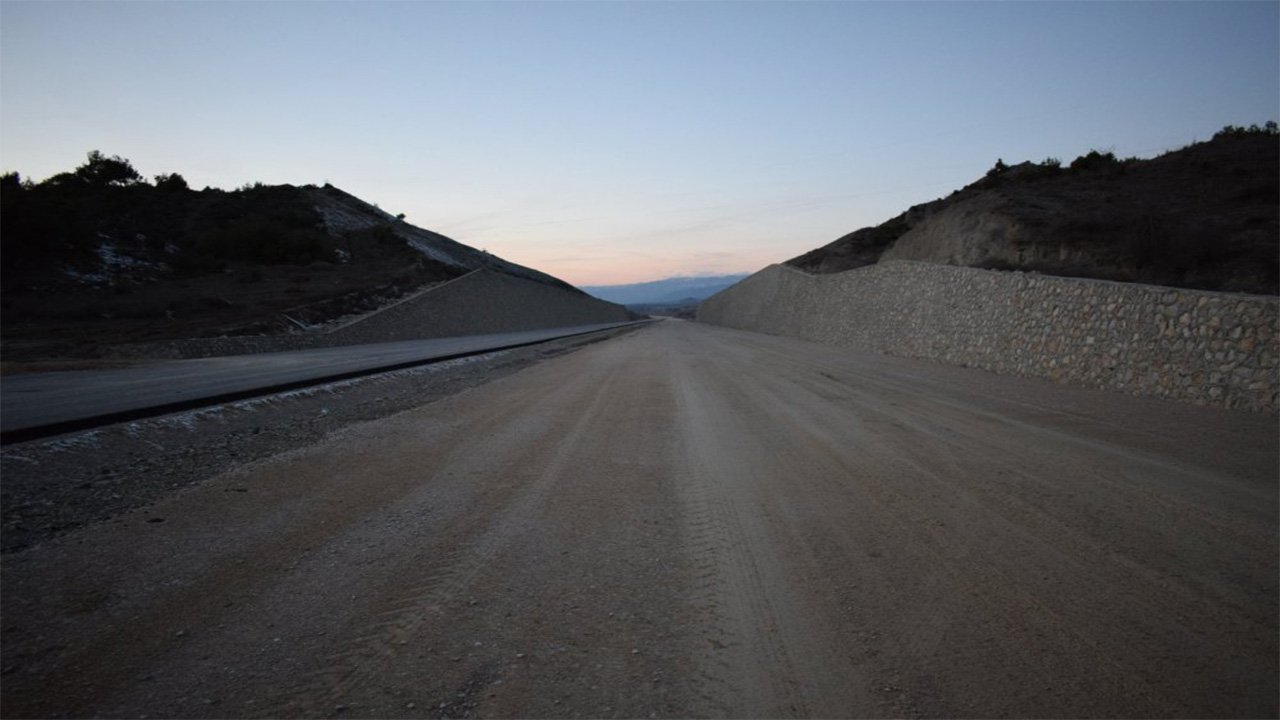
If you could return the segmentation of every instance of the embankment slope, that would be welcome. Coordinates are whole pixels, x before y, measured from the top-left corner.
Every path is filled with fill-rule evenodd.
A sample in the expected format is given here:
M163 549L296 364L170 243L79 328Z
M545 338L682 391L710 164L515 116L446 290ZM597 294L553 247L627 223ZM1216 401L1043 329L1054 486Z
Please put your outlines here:
M1277 410L1277 298L1271 297L995 271L904 261L889 261L839 273L812 275L785 265L773 265L701 303L697 319L709 323L904 356L1141 395L1149 395L1211 406L1273 412Z
M427 289L353 321L324 331L270 336L199 338L181 341L115 347L114 355L125 357L190 358L299 349L495 333L624 321L632 318L624 307L588 296L582 292L489 269L478 269L448 282Z

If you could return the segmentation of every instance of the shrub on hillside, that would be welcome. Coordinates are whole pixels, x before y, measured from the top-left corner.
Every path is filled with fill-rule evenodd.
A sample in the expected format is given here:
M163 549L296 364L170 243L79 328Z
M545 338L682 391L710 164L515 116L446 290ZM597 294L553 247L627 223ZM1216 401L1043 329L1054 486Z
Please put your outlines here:
M1254 135L1271 136L1280 135L1280 128L1275 121L1267 121L1262 127L1254 123L1248 127L1229 125L1225 126L1213 136L1215 140L1224 137L1245 136Z
M1119 168L1120 162L1112 151L1101 153L1096 150L1091 150L1088 154L1077 157L1070 165L1069 170L1077 172L1092 172L1100 170Z
M169 174L161 174L155 176L155 186L157 190L172 191L184 191L190 189L184 177L177 173L171 173Z
M333 240L324 229L321 216L292 186L265 186L258 184L245 187L236 192L212 194L198 211L191 225L198 229L183 243L185 251L197 258L205 257L222 262L242 262L258 264L306 264L318 261L332 262L335 258ZM195 269L205 266L206 262L194 262Z

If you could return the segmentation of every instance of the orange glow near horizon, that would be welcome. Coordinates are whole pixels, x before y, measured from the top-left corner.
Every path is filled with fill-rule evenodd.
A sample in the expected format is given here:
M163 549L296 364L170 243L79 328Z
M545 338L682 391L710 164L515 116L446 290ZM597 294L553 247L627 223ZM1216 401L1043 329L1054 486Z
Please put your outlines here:
M445 234L464 244L483 249L509 261L544 272L577 286L598 286L642 283L677 277L711 276L752 273L820 246L846 231L838 218L793 217L725 223L720 227L690 230L676 227L669 232L653 231L664 212L656 207L642 218L609 219L605 221L557 223L553 229L539 230L511 227L445 228Z
M782 262L791 257L776 251L760 250L738 253L723 253L723 257L699 258L697 253L688 253L672 257L632 256L568 257L562 252L542 252L535 248L515 247L504 253L501 248L495 247L493 251L505 259L550 274L575 286L597 286L641 283L683 276L724 275L755 272L771 264Z

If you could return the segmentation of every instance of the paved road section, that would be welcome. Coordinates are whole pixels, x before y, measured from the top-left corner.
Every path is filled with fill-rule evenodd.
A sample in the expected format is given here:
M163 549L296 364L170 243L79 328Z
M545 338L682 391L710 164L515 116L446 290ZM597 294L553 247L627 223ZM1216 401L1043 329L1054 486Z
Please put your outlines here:
M0 438L5 441L26 440L119 421L155 415L378 372L610 329L633 323L611 323L506 333L422 340L162 362L123 369L22 374L0 378Z
M350 428L327 441L211 480L132 515L4 558L3 716L338 717L1263 717L1277 713L1277 419L1093 392L668 320L407 412Z

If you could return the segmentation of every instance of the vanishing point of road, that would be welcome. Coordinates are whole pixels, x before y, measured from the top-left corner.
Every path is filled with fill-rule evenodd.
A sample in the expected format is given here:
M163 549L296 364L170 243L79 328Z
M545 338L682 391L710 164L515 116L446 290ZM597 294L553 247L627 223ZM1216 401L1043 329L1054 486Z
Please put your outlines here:
M341 431L326 441L209 480L123 518L75 532L4 559L4 716L204 717L1099 716L1275 716L1277 712L1277 429L1275 416L1228 412L1090 391L669 320L537 365L435 403Z

